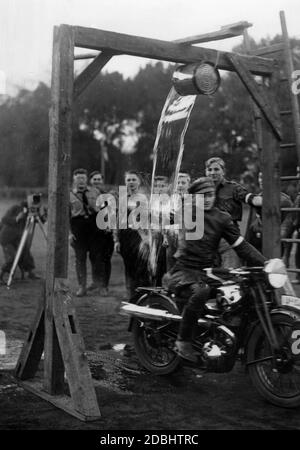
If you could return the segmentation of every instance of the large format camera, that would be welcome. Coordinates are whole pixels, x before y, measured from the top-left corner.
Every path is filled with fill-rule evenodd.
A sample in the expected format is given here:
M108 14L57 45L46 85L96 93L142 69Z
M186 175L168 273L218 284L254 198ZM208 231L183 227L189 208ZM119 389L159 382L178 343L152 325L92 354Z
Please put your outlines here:
M28 195L27 198L28 211L31 213L39 214L41 205L42 194L41 193L35 194Z

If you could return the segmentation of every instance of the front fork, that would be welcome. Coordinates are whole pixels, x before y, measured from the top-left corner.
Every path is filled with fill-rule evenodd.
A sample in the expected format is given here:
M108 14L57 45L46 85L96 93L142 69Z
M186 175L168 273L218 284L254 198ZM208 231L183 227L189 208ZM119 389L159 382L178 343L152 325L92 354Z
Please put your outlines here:
M273 356L278 352L280 348L274 327L271 318L270 311L268 307L268 298L263 290L262 285L258 283L255 289L258 295L254 294L255 302L255 308L260 322L269 342ZM271 294L274 298L270 298L273 304L275 297L275 292L271 292ZM260 301L256 299L260 299Z

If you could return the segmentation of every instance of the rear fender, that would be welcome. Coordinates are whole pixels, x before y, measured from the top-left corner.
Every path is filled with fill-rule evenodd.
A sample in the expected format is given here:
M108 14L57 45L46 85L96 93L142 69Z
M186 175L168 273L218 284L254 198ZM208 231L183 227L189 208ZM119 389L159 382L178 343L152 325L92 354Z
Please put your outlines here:
M169 302L174 308L178 309L178 308L175 302L169 297L159 292L156 292L152 291L154 292L149 292L142 294L135 303L136 305L140 305L143 302L149 297L153 295L163 298ZM131 332L134 318L132 316L129 320L128 329L129 332Z

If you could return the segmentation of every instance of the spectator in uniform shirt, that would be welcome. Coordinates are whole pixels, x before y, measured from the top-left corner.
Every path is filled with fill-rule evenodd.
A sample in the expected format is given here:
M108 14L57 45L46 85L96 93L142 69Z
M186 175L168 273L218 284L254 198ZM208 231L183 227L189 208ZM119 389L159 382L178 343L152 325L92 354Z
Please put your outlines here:
M130 298L134 296L136 288L140 286L149 286L148 260L141 255L141 246L142 240L141 235L137 229L134 229L127 225L126 229L118 229L114 234L115 247L115 251L121 254L124 263L127 295ZM133 209L135 209L137 205L137 199L135 199L135 195L141 193L141 179L138 173L134 171L129 171L125 173L125 184L127 188L127 218Z
M191 178L189 174L187 173L179 172L178 176L176 192L177 193L181 196L188 193L188 190L191 182Z
M295 231L297 232L295 238L300 240L300 211L289 213L284 221L283 225L284 231L283 229L282 237L291 237ZM298 242L296 245L295 259L295 263L296 269L300 270L300 246ZM300 208L300 192L298 194L293 205L296 208ZM292 282L300 285L300 273L296 273L296 278ZM285 261L287 266L288 266L288 261Z
M258 178L258 182L260 191L256 196L254 204L253 204L255 212L253 219L250 222L247 232L247 240L256 248L261 252L262 250L262 210L263 198L262 194L263 184L262 172L259 172ZM290 216L283 212L281 215L281 237L288 237L291 231L289 227L289 218ZM281 208L292 207L292 202L289 196L281 191L280 196L280 204ZM282 246L282 253L286 264L287 262L287 256L289 252L289 246L285 242Z
M185 194L188 194L188 190L191 182L191 178L189 174L183 172L179 172L175 194L177 194L177 197L175 197L175 203L178 203L174 205L174 213L177 208L183 208L183 199ZM168 272L175 263L174 253L176 253L178 242L178 231L171 228L166 232L167 238L166 261Z
M92 267L92 271L93 283L100 285L99 273L101 272L101 261L97 245L96 209L96 199L98 195L98 190L87 185L87 171L84 169L76 169L73 173L73 187L70 193L70 214L71 244L75 253L75 265L79 288L76 294L79 298L87 294L87 268L86 263L88 254Z
M98 228L96 224L95 233L95 243L96 247L95 252L97 252L97 259L98 263L92 267L93 281L87 290L91 291L99 289L99 294L102 296L108 296L108 289L111 273L111 260L114 248L113 232L107 229L103 230ZM98 211L102 205L101 195L106 193L103 177L100 171L93 171L89 177L90 186L97 190L98 196L96 200L96 210ZM96 268L100 273L94 273Z
M229 213L238 231L240 232L239 223L242 219L243 207L243 203L247 203L252 204L255 196L247 191L245 188L235 181L231 181L225 178L225 162L220 157L212 157L205 162L205 174L212 179L215 185L216 191L215 196L216 194L215 206L222 211ZM221 264L225 267L230 267L235 268L241 265L240 261L236 253L223 238L220 243L219 253L221 258Z
M156 216L155 220L162 229L156 231L152 230L152 239L150 251L150 269L154 277L154 282L156 286L161 286L162 282L162 278L167 269L166 262L167 234L163 227L163 213L166 214L168 210L170 212L169 183L167 176L157 175L154 179L153 193L160 197L152 198L151 209L151 216Z

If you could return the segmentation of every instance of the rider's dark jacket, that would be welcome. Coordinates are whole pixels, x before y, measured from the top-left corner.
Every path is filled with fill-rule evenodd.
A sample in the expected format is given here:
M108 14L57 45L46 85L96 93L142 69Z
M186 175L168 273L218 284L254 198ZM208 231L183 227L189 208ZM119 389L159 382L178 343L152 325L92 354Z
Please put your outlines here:
M231 245L233 245L235 250L240 257L251 265L263 265L265 258L252 246L242 238L231 216L227 213L214 206L212 209L204 211L204 228L202 238L195 240L187 240L185 237L185 229L180 234L177 252L175 254L176 263L174 269L202 269L212 267L214 262L220 239L223 238Z
M229 181L225 179L219 183L216 189L216 201L215 206L219 208L220 210L228 212L231 216L234 222L241 221L242 217L242 202L246 202L246 197L248 192L243 186L238 183L234 181Z

